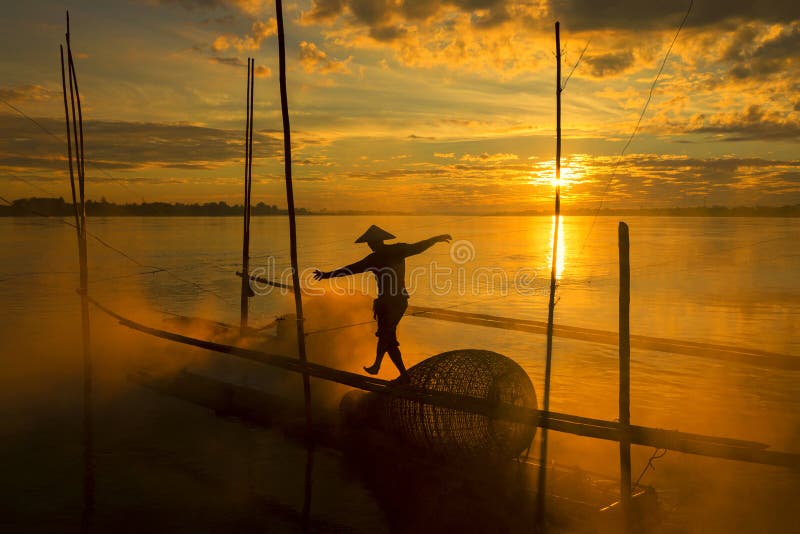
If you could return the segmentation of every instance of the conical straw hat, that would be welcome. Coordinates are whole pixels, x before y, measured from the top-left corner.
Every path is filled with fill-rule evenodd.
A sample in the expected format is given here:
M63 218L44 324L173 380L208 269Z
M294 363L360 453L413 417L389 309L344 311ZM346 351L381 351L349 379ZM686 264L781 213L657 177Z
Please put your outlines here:
M375 242L382 241L390 239L397 237L375 225L371 225L368 230L361 235L354 243L371 242Z

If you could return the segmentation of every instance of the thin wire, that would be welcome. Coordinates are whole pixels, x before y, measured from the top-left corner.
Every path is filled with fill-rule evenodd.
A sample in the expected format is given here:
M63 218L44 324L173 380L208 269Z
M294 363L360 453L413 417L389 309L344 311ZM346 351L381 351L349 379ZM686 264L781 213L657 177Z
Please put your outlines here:
M569 81L577 67L580 63L585 53L589 46L591 40L588 40L585 46L579 56L578 60L576 61L562 85L561 89L562 93L566 88Z
M690 0L688 8L666 52L656 75L650 87L648 96L637 121L636 125L626 143L622 149L612 169L611 175L606 184L598 206L592 219L592 223L580 249L577 255L581 255L592 232L610 186L613 182L616 176L617 169L623 158L626 150L628 149L639 129L644 116L651 101L656 87L667 61L680 33L684 26L693 7L693 0Z

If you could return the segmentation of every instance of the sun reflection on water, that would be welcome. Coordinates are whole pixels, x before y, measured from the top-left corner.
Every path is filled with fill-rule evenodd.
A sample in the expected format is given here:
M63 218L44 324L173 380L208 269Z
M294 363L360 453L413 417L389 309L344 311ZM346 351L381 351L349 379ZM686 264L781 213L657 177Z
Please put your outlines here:
M558 225L558 242L556 264L556 276L557 280L560 280L565 268L565 259L566 253L564 228L562 215L560 215ZM552 267L552 260L553 242L555 227L555 215L553 215L551 225L548 254L548 266Z

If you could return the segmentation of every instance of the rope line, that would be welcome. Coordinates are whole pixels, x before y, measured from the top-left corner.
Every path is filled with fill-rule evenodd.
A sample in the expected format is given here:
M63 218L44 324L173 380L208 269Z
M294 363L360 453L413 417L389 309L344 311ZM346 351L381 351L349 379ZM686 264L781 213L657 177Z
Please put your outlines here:
M693 6L693 0L690 1L688 8L666 52L655 77L650 87L649 93L635 126L628 139L621 151L612 169L611 175L606 184L598 206L592 219L592 223L580 249L578 255L581 255L591 234L596 222L599 212L602 207L608 191L616 176L617 170L623 158L626 151L632 142L640 127L642 121L653 96L655 88L659 80L672 50L688 18Z
M669 449L663 448L657 448L651 456L637 479L633 485L634 487L639 486L641 480L645 474L649 469L655 470L654 460L659 459L666 455Z

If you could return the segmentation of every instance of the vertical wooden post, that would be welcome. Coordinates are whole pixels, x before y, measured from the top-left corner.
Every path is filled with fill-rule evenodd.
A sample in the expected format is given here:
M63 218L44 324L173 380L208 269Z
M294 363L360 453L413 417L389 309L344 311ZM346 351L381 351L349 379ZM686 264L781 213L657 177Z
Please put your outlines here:
M620 442L620 481L622 523L625 532L629 532L631 528L631 447L629 430L630 420L630 274L629 251L629 235L627 223L620 222L618 229L620 281L619 296L619 421L621 429Z
M298 355L301 362L305 363L307 359L306 355L305 338L303 319L302 293L299 276L294 198L293 197L291 144L286 75L285 40L284 24L282 12L282 0L276 0L276 14L278 34L279 54L279 72L284 138L285 177L290 236L290 251L297 323ZM307 461L305 475L305 488L302 517L303 521L302 530L307 533L311 527L309 522L311 506L312 477L314 446L312 431L312 419L309 375L303 372L303 384L305 408L307 449Z
M282 0L276 0L276 15L278 31L279 55L279 72L284 138L285 180L289 220L290 242L290 251L294 292L297 321L298 353L299 359L303 362L307 361L303 320L302 294L299 276L297 249L296 224L295 210L293 194L292 171L291 140L287 92L284 25L282 13ZM312 424L310 401L310 386L308 374L303 373L303 380L306 416L309 432Z
M72 152L69 108L67 98L67 87L65 71L65 63L63 45L60 46L61 58L62 92L65 112L66 126L67 156L70 181L72 202L73 208L76 233L77 238L79 241L81 237L80 230L80 219L75 184L74 172L72 158Z
M546 414L549 410L554 320L555 297L557 278L557 266L560 214L560 168L561 146L561 95L562 91L561 78L560 24L558 20L555 24L556 56L557 61L556 78L556 149L555 170L556 180L554 226L548 314L545 378L543 401L543 410ZM540 531L545 531L545 516L547 456L547 449L548 437L546 428L542 428L540 456L540 466L537 493L537 514Z
M67 129L67 141L70 181L76 225L80 268L81 326L83 353L83 490L82 532L90 532L94 508L94 489L95 485L93 443L93 404L92 400L93 380L93 371L90 341L90 328L88 304L88 273L85 190L85 168L82 117L82 113L77 76L71 51L69 16L68 11L66 15L67 73L71 106L66 106L67 80L65 81L63 47L61 49L62 73L62 81ZM75 179L72 162L73 148L78 181L79 198L76 198ZM75 143L73 147L71 141L69 128L71 118Z
M240 335L244 335L248 325L250 287L249 272L250 219L251 213L252 156L252 130L254 75L254 59L248 58L246 101L245 159L243 225L242 274L240 313Z

